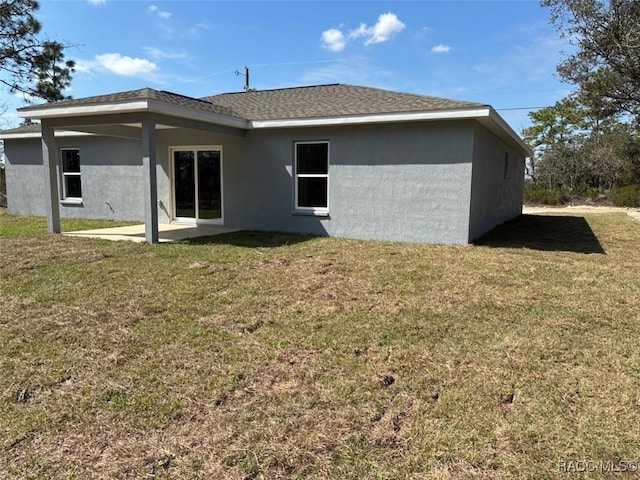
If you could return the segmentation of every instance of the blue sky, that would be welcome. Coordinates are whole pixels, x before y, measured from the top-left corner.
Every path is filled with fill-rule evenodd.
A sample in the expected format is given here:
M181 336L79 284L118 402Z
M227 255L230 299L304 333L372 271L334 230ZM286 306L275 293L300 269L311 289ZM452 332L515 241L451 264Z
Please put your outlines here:
M251 87L261 89L328 83L346 83L481 102L493 105L517 131L528 124L527 111L510 109L551 105L572 89L557 78L555 67L565 46L549 24L549 12L535 1L252 1L41 0L41 8L37 14L48 37L72 46L66 54L78 63L70 94L77 98L104 93L150 87L196 97L243 89L245 79L235 73L246 65L250 68ZM13 98L10 111L22 105L21 99Z

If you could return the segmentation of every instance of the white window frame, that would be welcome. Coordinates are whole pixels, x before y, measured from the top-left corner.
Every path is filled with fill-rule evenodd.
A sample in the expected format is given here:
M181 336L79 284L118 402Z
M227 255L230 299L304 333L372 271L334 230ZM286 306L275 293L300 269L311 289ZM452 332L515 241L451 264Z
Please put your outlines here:
M80 159L80 172L65 172L65 164L63 156L63 152L68 151L78 151L78 157L80 157L80 149L77 147L65 147L59 149L60 155L60 163L61 191L61 201L68 203L79 203L82 201L82 197L72 197L67 194L67 187L66 178L71 176L75 176L80 177L81 187L82 190L82 179L81 166L82 164Z
M321 216L328 216L330 200L329 196L330 170L330 142L327 140L316 140L312 141L294 141L294 159L293 164L294 176L294 213ZM298 173L298 145L306 145L309 144L327 144L327 174L302 174ZM326 196L327 201L325 207L308 207L299 205L298 188L298 178L326 178L327 187Z
M171 206L170 215L171 221L180 224L224 225L224 215L225 211L224 204L225 199L224 190L224 154L222 145L179 145L175 146L170 146L168 150L171 188ZM174 154L175 151L193 151L195 159L199 151L220 151L221 214L220 219L201 219L197 218L199 214L198 208L196 204L196 218L176 216L176 196ZM198 169L195 167L194 177L196 185L198 184Z

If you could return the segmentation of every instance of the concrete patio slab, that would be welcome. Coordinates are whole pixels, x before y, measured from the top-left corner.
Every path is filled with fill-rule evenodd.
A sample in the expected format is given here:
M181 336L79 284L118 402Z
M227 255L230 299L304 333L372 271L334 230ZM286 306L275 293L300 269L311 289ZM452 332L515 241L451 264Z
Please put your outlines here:
M159 224L159 241L162 243L176 241L193 238L216 235L238 231L239 230L220 226L211 226L180 224ZM145 243L145 228L144 224L135 224L137 225L80 231L66 232L62 233L68 236L114 240L119 240L132 241L141 243Z

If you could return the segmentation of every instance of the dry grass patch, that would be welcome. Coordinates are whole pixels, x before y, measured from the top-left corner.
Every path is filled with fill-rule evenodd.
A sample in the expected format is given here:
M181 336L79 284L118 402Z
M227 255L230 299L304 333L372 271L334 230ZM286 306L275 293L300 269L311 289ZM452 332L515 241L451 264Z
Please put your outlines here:
M640 276L640 226L624 214L564 222L568 229L531 239L539 224L525 221L499 230L475 246L441 246L351 241L280 234L238 233L196 241L152 246L29 233L0 237L0 303L0 473L0 478L339 478L558 478L558 460L640 461ZM598 472L586 472L580 478L601 478Z

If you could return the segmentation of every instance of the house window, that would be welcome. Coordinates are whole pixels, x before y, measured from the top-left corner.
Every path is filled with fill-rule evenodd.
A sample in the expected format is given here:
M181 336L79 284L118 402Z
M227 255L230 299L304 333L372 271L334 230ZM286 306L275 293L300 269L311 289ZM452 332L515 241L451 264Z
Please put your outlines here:
M509 156L508 152L505 152L504 161L503 174L503 178L506 179L507 179L508 174L508 170Z
M61 155L62 192L62 200L79 200L82 196L80 162L80 158L79 149L75 148L71 149L61 149L60 153Z
M297 211L320 215L328 213L329 155L329 142L321 141L317 142L295 142L295 207Z

